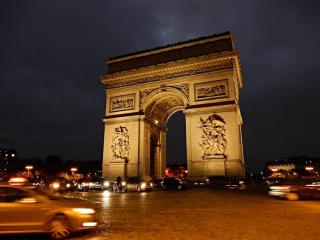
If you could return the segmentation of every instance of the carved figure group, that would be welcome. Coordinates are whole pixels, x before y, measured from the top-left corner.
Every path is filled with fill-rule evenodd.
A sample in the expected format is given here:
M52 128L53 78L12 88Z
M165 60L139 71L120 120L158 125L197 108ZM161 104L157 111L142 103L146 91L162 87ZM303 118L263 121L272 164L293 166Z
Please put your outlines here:
M207 120L202 120L204 119L200 118L202 134L201 141L199 144L202 149L204 150L203 157L204 158L214 158L214 156L224 156L226 153L226 149L227 143L225 135L225 123L222 118L217 115L212 115L207 118Z
M129 136L128 129L125 127L120 126L120 127L114 129L112 139L112 144L111 146L113 154L113 159L116 160L123 160L128 158L129 156Z

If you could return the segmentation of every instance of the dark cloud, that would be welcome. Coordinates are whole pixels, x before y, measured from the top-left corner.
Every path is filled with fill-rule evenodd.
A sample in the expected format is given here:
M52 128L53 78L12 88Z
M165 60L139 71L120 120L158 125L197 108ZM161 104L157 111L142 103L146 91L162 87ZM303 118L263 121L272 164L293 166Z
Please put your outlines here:
M320 61L318 61L320 36L319 28L320 18L318 11L320 4L316 1L240 1L212 1L206 0L136 1L58 1L32 0L28 1L2 0L0 4L0 103L0 139L14 139L12 146L24 155L44 157L49 154L60 154L67 159L93 160L101 159L103 128L101 120L104 115L104 91L98 77L106 70L104 62L108 57L176 42L220 32L231 31L240 53L244 77L244 87L241 93L241 108L244 120L244 138L246 162L249 170L261 168L266 160L286 156L303 154L313 156L320 156L317 144L317 137L320 133L319 118L319 82L318 72ZM172 123L181 121L178 116ZM172 153L173 159L180 157Z

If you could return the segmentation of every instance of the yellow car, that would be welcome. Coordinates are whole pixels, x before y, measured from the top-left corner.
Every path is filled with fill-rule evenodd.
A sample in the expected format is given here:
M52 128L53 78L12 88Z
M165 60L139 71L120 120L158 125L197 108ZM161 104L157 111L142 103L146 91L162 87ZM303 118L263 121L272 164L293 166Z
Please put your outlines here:
M0 234L34 233L49 233L53 239L60 239L68 237L72 232L81 230L92 229L96 227L98 223L96 212L90 203L76 199L71 199L59 197L50 194L41 189L30 189L19 186L14 186L0 185Z

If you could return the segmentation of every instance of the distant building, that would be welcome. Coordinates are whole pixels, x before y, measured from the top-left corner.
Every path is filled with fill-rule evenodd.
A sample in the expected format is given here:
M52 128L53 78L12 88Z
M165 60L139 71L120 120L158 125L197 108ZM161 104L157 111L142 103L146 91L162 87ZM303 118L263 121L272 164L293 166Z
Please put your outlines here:
M13 149L0 149L0 174L5 174L9 172L10 172L10 168L13 164L14 162L17 158L17 151Z
M304 156L300 156L302 157L294 157L286 158L279 160L275 160L266 162L265 167L265 175L268 177L278 177L282 178L293 177L319 177L320 169L320 158L312 158Z

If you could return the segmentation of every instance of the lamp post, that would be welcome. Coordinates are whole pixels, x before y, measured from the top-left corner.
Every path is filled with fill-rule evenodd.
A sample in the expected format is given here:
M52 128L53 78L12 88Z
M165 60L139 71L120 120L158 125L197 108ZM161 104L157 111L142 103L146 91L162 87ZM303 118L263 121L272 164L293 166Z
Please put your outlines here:
M73 174L79 170L75 167L71 167L73 168L70 168L70 170L72 173L72 175L75 175Z
M25 166L26 171L27 169L27 175L29 179L30 176L30 170L34 169L32 168L34 167L30 165L26 165L28 166Z

